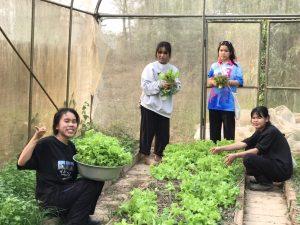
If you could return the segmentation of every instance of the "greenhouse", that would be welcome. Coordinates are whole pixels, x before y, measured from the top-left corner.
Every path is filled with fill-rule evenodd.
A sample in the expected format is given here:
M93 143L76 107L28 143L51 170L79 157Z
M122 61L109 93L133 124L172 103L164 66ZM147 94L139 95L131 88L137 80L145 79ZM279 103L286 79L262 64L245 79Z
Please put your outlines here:
M45 136L52 135L53 116L59 108L68 107L76 109L82 119L77 134L82 135L92 128L111 136L122 137L120 143L131 149L133 159L130 167L122 170L120 179L106 183L96 206L95 215L104 224L154 224L273 224L268 218L274 217L271 208L267 219L260 214L251 213L251 199L264 198L248 191L242 163L236 163L231 167L224 166L222 157L226 155L214 156L207 151L215 146L210 140L210 127L208 101L211 90L208 76L212 64L218 60L218 44L225 40L233 44L237 61L242 69L243 85L238 88L238 100L241 110L241 116L235 123L235 140L240 141L250 136L254 130L251 124L250 111L257 106L266 106L269 110L271 122L284 134L292 153L294 164L294 176L282 184L268 197L268 201L256 203L260 205L279 205L283 217L277 214L277 224L297 224L300 220L299 192L300 134L300 0L272 0L266 1L218 0L139 0L0 0L2 6L0 16L1 64L0 115L1 126L0 147L0 192L12 185L18 185L7 194L0 194L0 224L37 224L49 217L42 215L25 223L22 211L10 211L10 205L26 205L16 199L20 198L31 205L23 209L33 212L38 209L34 204L34 184L23 179L33 179L34 175L15 170L16 158L34 134L36 126L48 128ZM162 41L170 42L172 46L170 62L178 67L180 73L181 89L174 97L174 105L170 125L170 143L161 164L154 166L141 165L137 158L141 119L140 101L141 97L141 75L146 65L157 59L156 45ZM135 198L146 200L140 203L150 206L135 216L129 213L137 206L133 203ZM206 196L207 192L214 192L215 196L199 199L194 196ZM209 186L216 183L222 185L222 192ZM208 180L204 180L209 176L205 171L214 174L214 164L218 172ZM273 203L271 198L280 196L283 203ZM117 193L124 194L125 198L115 199ZM127 184L128 190L123 186L113 189L123 182ZM231 143L223 139L219 145L226 145ZM14 176L24 178L20 181L14 181ZM75 141L76 149L81 141ZM293 193L293 199L286 193ZM186 150L186 154L176 152ZM202 161L194 161L198 156ZM197 178L189 181L189 176ZM108 205L112 200L116 205ZM251 220L259 217L258 222ZM236 210L239 203L241 210Z

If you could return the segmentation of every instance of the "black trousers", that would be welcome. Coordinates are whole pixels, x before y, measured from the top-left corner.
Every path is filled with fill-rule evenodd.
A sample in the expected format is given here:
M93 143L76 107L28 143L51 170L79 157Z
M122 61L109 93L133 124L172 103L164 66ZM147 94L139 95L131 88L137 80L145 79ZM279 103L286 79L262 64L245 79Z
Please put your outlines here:
M273 182L281 182L287 180L291 177L291 173L287 172L283 172L284 170L279 168L278 165L276 165L274 161L270 160L258 155L252 154L247 156L243 158L243 163L246 169L246 173L255 177L258 182L264 184L269 184Z
M66 225L84 225L88 224L89 215L92 215L94 212L98 198L103 188L104 182L101 182L84 179L78 179L75 183L61 186L55 191L48 194L43 200L43 206L47 208L54 208L59 210L59 215L64 221Z
M141 115L140 138L140 148L139 152L142 153L146 155L150 155L151 145L154 137L155 135L155 140L154 153L159 156L163 156L163 152L166 146L169 142L170 119L166 117L160 115L156 113L141 106Z
M219 140L221 140L221 134L222 122L223 124L223 130L224 138L228 140L234 140L235 138L235 112L230 111L214 110L209 110L210 133L210 140L211 140L216 143Z

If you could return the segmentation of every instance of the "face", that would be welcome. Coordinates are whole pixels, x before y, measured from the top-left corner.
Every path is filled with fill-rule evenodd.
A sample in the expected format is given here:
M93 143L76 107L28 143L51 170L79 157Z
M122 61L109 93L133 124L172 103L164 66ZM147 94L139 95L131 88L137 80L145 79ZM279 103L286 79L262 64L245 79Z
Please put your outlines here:
M267 123L268 121L269 123L269 118L261 117L259 115L255 114L254 113L251 119L251 122L253 126L256 130L260 130L264 129Z
M157 60L162 64L167 64L169 62L170 58L169 52L167 52L167 50L163 47L164 48L159 48L156 54Z
M218 53L219 54L219 58L223 61L225 61L229 60L230 54L230 52L227 46L225 45L221 45Z
M76 133L78 125L76 119L75 115L73 113L69 112L68 112L64 114L63 114L59 122L59 123L56 128L58 131L58 135L60 135L66 138L70 138L74 136Z

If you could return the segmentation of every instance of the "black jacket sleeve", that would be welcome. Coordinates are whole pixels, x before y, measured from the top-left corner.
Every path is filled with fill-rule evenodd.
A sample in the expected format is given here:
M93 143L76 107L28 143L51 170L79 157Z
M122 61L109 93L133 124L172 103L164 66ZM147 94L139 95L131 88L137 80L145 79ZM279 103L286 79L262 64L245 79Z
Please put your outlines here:
M244 149L246 150L254 148L258 140L259 136L257 132L256 131L253 135L241 141L243 142L248 146Z

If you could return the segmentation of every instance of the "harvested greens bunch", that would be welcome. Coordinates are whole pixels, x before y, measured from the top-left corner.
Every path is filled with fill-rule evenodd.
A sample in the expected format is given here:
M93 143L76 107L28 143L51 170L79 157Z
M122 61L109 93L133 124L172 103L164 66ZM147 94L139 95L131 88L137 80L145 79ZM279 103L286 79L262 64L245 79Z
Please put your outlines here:
M167 83L171 85L169 89L167 89L161 88L160 93L161 96L169 96L173 95L176 91L177 88L176 85L175 81L179 76L180 75L178 71L176 72L172 71L174 70L169 69L166 73L159 73L159 79L166 82Z
M105 135L99 132L92 130L86 131L84 136L76 139L74 141L77 151L76 160L85 164L99 166L115 167L119 166L123 166L132 163L132 157L131 153L124 151L119 142L116 138Z
M214 77L214 81L216 82L216 86L219 88L222 88L228 85L228 77L224 75L219 75Z

